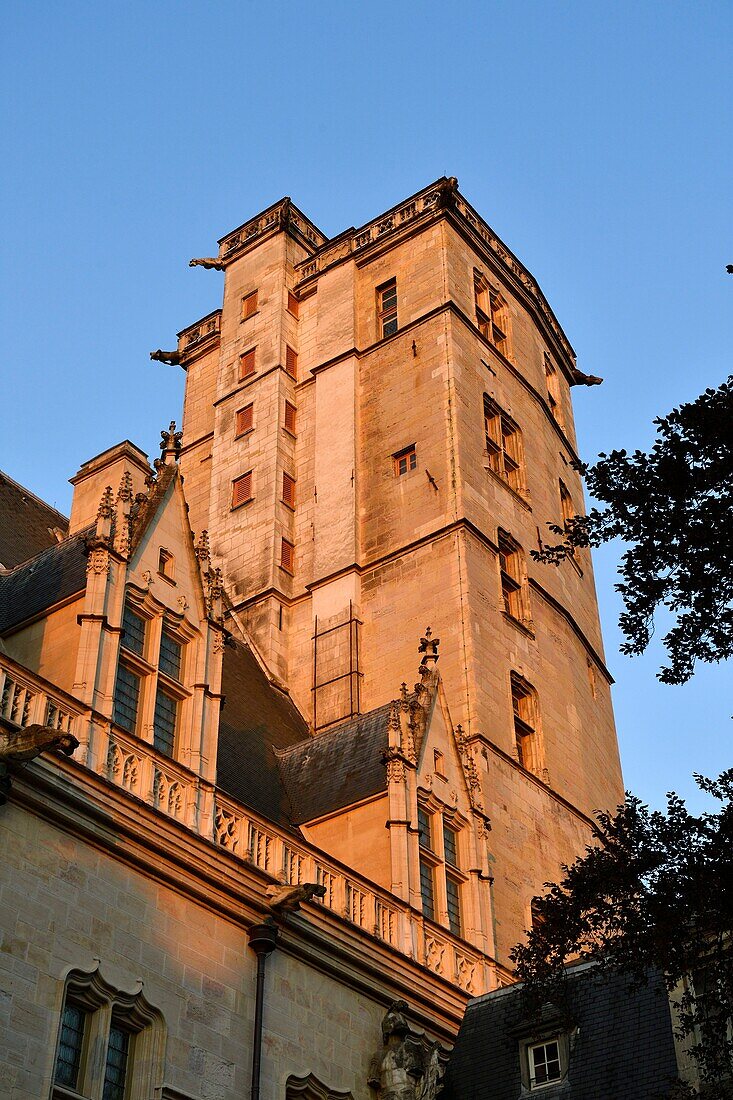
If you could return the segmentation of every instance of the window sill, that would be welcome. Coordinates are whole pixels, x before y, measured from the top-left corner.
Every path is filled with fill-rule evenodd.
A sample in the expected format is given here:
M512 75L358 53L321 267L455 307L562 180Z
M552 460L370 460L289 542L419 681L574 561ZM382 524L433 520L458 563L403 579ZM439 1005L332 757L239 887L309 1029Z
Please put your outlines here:
M245 317L240 318L240 324L245 323L253 318L259 314L260 310L259 309L252 312L254 313L249 314Z
M236 505L232 505L230 508L230 512L237 511L245 507L254 502L255 498L251 496L251 498Z
M250 435L254 432L254 427L253 427L235 435L235 440L242 439Z
M158 569L157 573L158 577L164 580L172 586L176 586L177 581L176 583L175 579L169 576Z
M297 439L297 434L289 429L283 426L282 429L288 436L294 440Z
M286 500L281 499L280 503L282 503L290 512L294 513L295 511L295 505L292 505L285 501Z
M536 634L534 628L533 620L530 620L526 623L518 619L505 610L502 609L501 613L506 620L533 640L536 639Z
M293 577L294 575L294 570L289 569L282 565L279 565L279 569L288 576Z

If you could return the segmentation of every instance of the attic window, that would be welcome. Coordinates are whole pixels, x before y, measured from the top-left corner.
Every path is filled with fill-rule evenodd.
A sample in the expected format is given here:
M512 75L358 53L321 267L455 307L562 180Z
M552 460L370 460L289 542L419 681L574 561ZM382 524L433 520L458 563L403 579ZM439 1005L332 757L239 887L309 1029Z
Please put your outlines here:
M528 1046L530 1089L537 1089L562 1079L560 1042L558 1037Z
M445 777L445 762L443 753L436 749L434 752L434 770L436 774L442 777Z
M175 570L175 561L174 556L170 551L165 548L161 547L159 553L158 573L170 581L174 582Z

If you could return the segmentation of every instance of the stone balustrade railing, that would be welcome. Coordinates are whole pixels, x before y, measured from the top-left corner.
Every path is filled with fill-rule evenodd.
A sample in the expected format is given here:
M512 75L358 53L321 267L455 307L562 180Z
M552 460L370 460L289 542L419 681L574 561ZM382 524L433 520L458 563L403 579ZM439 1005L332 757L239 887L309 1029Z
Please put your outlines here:
M219 337L221 329L221 309L215 311L178 333L178 350L181 355L194 352L201 346Z
M37 724L48 726L63 732L75 733L75 724L82 708L76 708L60 694L51 694L44 682L26 675L15 667L13 663L0 656L0 716L21 727Z

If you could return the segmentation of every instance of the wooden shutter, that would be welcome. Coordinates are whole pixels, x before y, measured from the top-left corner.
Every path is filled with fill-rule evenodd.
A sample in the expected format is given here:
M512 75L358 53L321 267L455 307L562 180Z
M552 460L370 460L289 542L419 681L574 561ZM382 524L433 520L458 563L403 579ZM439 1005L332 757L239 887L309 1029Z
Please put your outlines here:
M250 471L235 479L232 484L232 508L236 508L252 499L252 471Z
M288 345L286 347L286 370L289 375L295 379L297 378L297 354L293 348Z
M289 573L293 573L294 559L294 548L293 544L283 538L281 541L281 559L280 563L282 568Z
M256 313L258 309L258 291L255 290L242 298L242 319L244 320L250 317Z
M240 436L249 432L253 429L253 404L249 404L236 412L236 435Z
M256 367L256 348L251 348L240 356L240 381L254 374Z
M284 426L287 431L294 435L296 434L296 407L286 400L285 405Z
M285 504L292 508L295 508L295 479L285 472L283 472L283 478L282 499Z
M287 309L294 317L298 318L299 312L299 302L295 295L290 291L288 291L287 300Z

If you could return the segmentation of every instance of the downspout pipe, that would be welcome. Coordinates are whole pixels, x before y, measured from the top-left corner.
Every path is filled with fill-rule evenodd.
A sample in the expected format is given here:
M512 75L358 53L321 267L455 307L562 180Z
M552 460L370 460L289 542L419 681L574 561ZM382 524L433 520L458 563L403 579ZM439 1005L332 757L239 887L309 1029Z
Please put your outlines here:
M248 931L249 945L257 956L256 991L250 1100L260 1100L260 1079L265 973L268 956L275 950L280 929L271 918L262 923L252 926Z

